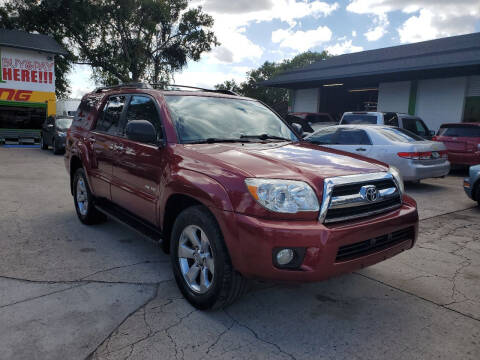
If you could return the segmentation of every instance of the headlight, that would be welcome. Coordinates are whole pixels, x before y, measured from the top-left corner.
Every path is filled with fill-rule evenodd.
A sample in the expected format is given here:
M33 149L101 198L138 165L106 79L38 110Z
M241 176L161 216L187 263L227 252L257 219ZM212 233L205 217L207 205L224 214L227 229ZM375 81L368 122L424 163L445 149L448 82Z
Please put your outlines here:
M318 200L313 190L307 183L300 181L273 179L247 178L245 182L250 193L259 204L272 211L283 213L296 213L302 211L319 211L319 205Z
M66 132L58 132L57 135L61 137L65 137L66 136Z
M400 193L403 194L405 189L404 188L404 184L401 175L399 171L396 167L392 166L390 166L389 169L389 173L392 174L393 177L397 184L399 188Z

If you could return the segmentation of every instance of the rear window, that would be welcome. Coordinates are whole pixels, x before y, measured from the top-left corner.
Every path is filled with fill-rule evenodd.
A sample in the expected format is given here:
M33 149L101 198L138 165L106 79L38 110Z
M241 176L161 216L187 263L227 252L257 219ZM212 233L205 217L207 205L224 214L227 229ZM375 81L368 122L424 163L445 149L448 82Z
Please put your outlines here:
M381 134L390 140L396 142L403 142L410 143L418 141L424 141L425 139L407 130L399 128L381 128L379 130Z
M438 132L438 136L457 137L480 137L480 126L470 125L451 125L447 126L442 126Z
M341 124L377 124L377 116L373 115L363 114L346 114L348 115L344 115L342 119Z

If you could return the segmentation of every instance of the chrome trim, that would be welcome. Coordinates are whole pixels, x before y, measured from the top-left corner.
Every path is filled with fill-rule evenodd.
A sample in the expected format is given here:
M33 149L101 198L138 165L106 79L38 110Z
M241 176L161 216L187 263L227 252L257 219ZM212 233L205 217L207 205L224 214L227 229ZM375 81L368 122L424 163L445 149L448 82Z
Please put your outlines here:
M402 197L401 188L393 175L389 172L375 172L377 173L372 173L352 175L343 176L324 179L323 197L318 220L324 224L325 219L332 202L332 195L334 187L340 185L362 183L370 181L392 180L395 184L401 200ZM328 222L334 222L361 217L371 216L378 213L385 212L401 205L401 203L393 207L360 214L346 218L338 218ZM339 204L335 204L336 208ZM384 189L389 190L391 189Z
M401 207L403 205L400 203L390 207L377 210L368 212L365 212L357 215L344 217L341 217L330 220L325 220L324 223L332 223L337 222L354 219L371 216L378 214L383 213L390 211L392 211Z
M332 197L329 209L347 208L350 207L365 205L379 203L385 200L387 200L398 195L398 192L396 188L392 187L392 188L383 189L379 190L379 197L377 201L372 202L364 198L360 193L348 195L344 196Z

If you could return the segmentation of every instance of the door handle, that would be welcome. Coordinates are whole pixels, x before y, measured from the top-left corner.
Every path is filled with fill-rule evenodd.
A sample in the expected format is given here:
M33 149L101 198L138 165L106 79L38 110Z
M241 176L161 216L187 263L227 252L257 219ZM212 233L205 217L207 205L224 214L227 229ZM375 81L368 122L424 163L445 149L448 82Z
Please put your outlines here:
M124 149L123 145L120 145L117 144L113 145L114 150L117 151L123 151Z
M356 151L366 151L366 149L364 148L357 148Z
M85 138L84 140L92 144L96 142L96 139L94 138Z

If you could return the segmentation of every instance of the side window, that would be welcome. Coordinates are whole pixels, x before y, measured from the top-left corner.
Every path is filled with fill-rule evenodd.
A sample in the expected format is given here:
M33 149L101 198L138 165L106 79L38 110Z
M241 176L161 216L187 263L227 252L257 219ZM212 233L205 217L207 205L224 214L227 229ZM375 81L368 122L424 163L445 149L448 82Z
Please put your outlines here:
M158 112L153 99L147 96L140 96L136 95L132 96L127 109L126 118L126 125L129 121L136 120L146 120L152 123L156 130L157 134L157 138L159 141L162 137L162 129L160 120Z
M102 113L99 117L95 129L100 131L104 131L110 134L117 135L119 131L121 115L125 104L126 96L111 96L108 100Z
M350 129L340 129L338 135L337 139L337 143L343 145L371 145L371 142L368 136L364 130Z
M384 116L384 123L385 125L394 126L398 127L399 125L398 117L396 113L386 113Z
M328 129L324 129L320 130L312 135L307 140L312 143L322 145L332 145L337 143L336 140L337 129L335 128L330 128Z
M397 114L393 113L386 113L384 116L384 121L385 125L394 126L398 127L398 118Z

